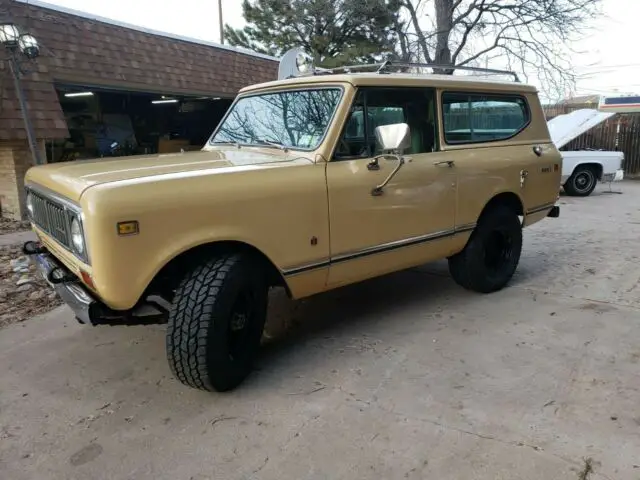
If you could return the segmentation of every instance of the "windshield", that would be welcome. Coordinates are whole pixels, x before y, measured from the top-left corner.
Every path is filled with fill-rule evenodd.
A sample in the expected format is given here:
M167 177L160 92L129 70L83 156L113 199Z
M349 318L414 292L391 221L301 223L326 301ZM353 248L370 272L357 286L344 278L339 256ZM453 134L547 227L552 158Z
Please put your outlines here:
M320 88L318 89L298 90L256 95L240 98L233 106L221 125L211 139L209 143L233 143L255 145L266 145L298 149L312 150L318 147L324 136L342 95L342 88Z

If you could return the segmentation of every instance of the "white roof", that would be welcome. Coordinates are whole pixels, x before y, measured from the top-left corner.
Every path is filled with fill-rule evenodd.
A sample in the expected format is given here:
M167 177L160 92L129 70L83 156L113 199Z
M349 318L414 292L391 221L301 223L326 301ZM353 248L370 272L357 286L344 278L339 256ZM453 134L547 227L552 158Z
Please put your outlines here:
M280 61L275 57L263 54L247 49L192 38L155 30L136 25L131 24L81 11L61 6L52 4L39 0L14 0L21 3L77 16L91 20L104 23L145 33L181 41L213 47L220 49L274 61Z
M557 116L547 122L551 138L557 148L561 148L582 134L616 114L612 112L600 112L594 109L579 109L570 113Z

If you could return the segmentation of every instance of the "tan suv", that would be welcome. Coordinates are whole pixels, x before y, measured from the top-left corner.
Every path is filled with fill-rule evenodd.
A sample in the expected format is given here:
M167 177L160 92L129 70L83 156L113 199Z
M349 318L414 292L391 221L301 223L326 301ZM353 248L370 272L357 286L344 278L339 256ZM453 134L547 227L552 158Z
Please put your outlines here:
M266 314L269 287L282 286L295 299L446 257L454 280L467 289L488 294L504 287L512 277L521 255L522 228L560 213L556 203L560 186L561 157L551 140L535 88L515 82L483 81L476 76L409 73L416 66L389 64L320 72L298 60L298 68L307 67L304 75L244 88L202 151L53 164L30 168L26 177L28 214L40 241L25 244L24 249L82 323L96 325L168 323L166 347L170 368L180 381L195 388L223 391L237 386L248 375L259 347Z

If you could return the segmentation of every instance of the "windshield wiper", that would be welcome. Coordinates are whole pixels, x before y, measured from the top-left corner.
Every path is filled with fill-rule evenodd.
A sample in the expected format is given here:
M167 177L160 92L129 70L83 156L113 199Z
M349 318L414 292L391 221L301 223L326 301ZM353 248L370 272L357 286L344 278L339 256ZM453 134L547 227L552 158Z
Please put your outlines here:
M278 148L284 151L288 151L288 147L286 145L276 142L269 141L264 139L255 139L254 142L259 144L271 146Z

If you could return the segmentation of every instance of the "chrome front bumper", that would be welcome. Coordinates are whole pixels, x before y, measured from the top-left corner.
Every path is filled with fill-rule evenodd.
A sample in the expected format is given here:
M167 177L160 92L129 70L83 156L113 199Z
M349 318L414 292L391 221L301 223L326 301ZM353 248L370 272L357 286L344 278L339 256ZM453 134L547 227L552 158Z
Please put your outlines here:
M63 264L50 254L45 249L35 242L26 242L23 247L23 252L27 255L31 262L44 279L55 291L65 303L69 306L80 323L93 324L92 319L94 311L100 304L77 279L73 279L72 275Z

